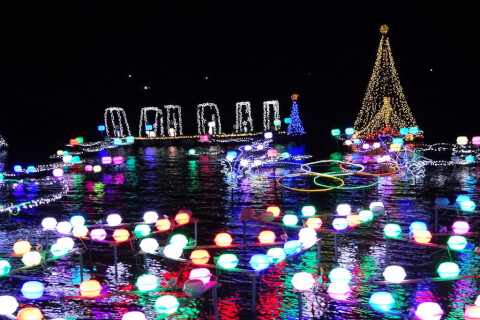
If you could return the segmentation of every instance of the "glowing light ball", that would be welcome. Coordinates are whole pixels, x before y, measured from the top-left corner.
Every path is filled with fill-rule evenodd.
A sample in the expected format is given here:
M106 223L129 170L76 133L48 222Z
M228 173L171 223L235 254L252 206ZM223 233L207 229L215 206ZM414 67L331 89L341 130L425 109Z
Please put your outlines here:
M51 217L47 217L43 219L41 223L42 227L46 230L54 230L56 229L57 221L55 218Z
M64 234L68 234L71 232L72 228L72 226L70 222L66 221L62 221L57 223L56 229L59 233Z
M78 140L76 139L70 139L69 144L73 146L75 146L79 144Z
M73 228L72 233L74 237L78 238L82 238L86 237L89 231L87 227L85 226L80 226Z
M157 313L161 314L165 314L167 315L175 313L178 309L179 305L179 300L178 302L177 298L171 295L165 295L160 297L155 301L154 307Z
M306 226L313 229L318 230L320 229L323 223L321 219L322 218L316 217L309 217L306 221Z
M22 255L30 251L32 247L29 241L24 240L22 241L16 241L14 244L13 249L14 253L18 255Z
M290 124L291 122L291 118L289 117L285 118L284 119L284 123L286 124Z
M190 222L191 216L192 214L190 210L181 210L176 214L175 219L175 220L178 225L182 225L186 224Z
M470 229L470 226L468 222L466 221L455 221L452 225L452 229L455 234L462 235L468 233Z
M315 207L311 205L306 205L308 206L303 206L301 210L303 216L307 216L308 217L312 216L316 214L316 209Z
M364 143L362 146L363 151L364 150L366 150L370 149L370 145L368 143Z
M281 212L281 209L277 206L268 206L265 211L270 212L272 212L274 216L275 217L279 217Z
M267 255L272 263L275 264L284 261L286 257L286 253L283 248L271 248L267 250Z
M261 160L257 159L255 161L254 159L253 165L257 167L262 165L263 163Z
M183 249L184 248L187 246L189 241L187 237L183 234L173 234L169 241L170 245L171 244L179 247Z
M81 296L86 297L94 297L99 296L102 288L100 284L97 280L86 280L81 283L79 289Z
M417 127L410 127L409 129L409 133L412 134L418 134L419 132L419 128Z
M256 146L257 151L261 151L264 150L264 145L260 144Z
M399 132L400 132L401 135L405 135L409 133L409 129L407 128L400 128Z
M351 212L351 208L349 204L339 204L336 209L337 214L342 216L346 216L350 214Z
M465 162L469 164L473 163L475 161L475 157L472 155L467 155L465 158Z
M463 146L468 144L468 138L465 136L458 136L456 140L456 143L459 145Z
M192 148L188 150L188 154L191 155L195 155L196 153L196 149Z
M39 252L35 251L30 251L32 252L28 252L23 255L22 259L21 259L25 266L34 266L40 264L42 260L42 256Z
M272 222L275 218L274 213L270 211L265 211L261 213L260 218L263 222Z
M166 231L171 229L171 221L168 219L158 219L155 224L156 227L158 231Z
M28 173L34 173L36 169L35 168L34 166L28 166L26 170Z
M208 134L203 134L205 135L200 135L199 139L201 143L202 142L208 142L210 139L210 135Z
M147 237L151 232L151 227L145 224L140 224L135 226L134 231L135 235L140 238Z
M256 271L259 271L264 270L268 268L270 264L270 261L267 255L261 254L256 254L251 257L249 263L252 268Z
M373 144L373 148L377 149L381 147L381 144L378 142L374 142Z
M308 248L312 246L316 243L317 239L317 233L314 229L307 227L300 229L298 236L299 236L299 240L302 244L302 246Z
M345 218L336 218L332 220L332 225L335 230L340 231L347 229L349 225L348 222L349 221Z
M286 214L282 219L283 224L285 224L287 226L293 226L297 225L298 221L298 217L296 215L292 214Z
M362 223L365 223L373 220L374 216L373 212L370 210L361 210L358 214L360 218Z
M287 255L291 255L299 253L302 249L302 243L298 240L291 240L284 243L284 251L285 251Z
M42 313L39 308L33 307L27 307L20 309L17 315L16 320L40 320L44 319L44 317Z
M401 138L394 138L392 141L393 144L403 145L404 143L403 139Z
M391 152L399 152L401 149L401 145L397 144L391 144L389 150Z
M64 174L64 173L63 169L59 168L55 168L57 169L53 169L52 174L53 176L58 178L63 176Z
M458 204L460 204L465 201L471 201L470 197L466 195L459 195L458 197L457 195L456 202Z
M138 277L136 283L137 288L142 292L154 290L158 288L159 284L159 280L157 276L150 274L145 274Z
M54 243L51 247L50 251L54 257L60 257L67 254L69 251L69 250L60 244L56 243Z
M430 243L432 236L431 232L427 230L417 230L419 231L414 231L413 235L414 239L417 243L425 244L426 243Z
M10 263L6 260L0 260L0 276L4 276L8 274L10 272L11 268L11 267Z
M276 236L274 232L273 231L265 230L261 232L260 233L258 237L259 242L265 244L271 244L275 242Z
M447 278L456 277L459 275L460 271L459 267L456 263L452 262L442 262L437 269L438 275L442 278Z
M113 139L113 144L116 145L121 145L122 143L122 139L118 138L114 138L116 139Z
M302 292L306 292L312 290L315 284L315 279L314 279L312 274L305 272L298 272L293 276L291 281L293 286L295 290Z
M480 144L480 136L475 136L473 137L472 138L472 144L475 146L479 146Z
M89 165L85 165L84 168L85 172L92 172L93 170L93 166L88 164Z
M145 130L148 131L152 131L153 130L153 126L149 124L147 125L145 125Z
M156 222L158 219L159 218L157 212L153 211L146 211L143 216L144 222L148 224L152 224Z
M44 292L44 286L41 282L35 281L28 281L23 284L21 290L23 296L28 299L36 299L42 297Z
M226 157L228 161L233 161L237 156L237 152L235 151L228 151Z
M124 158L121 156L117 156L113 157L113 164L116 165L120 165L124 163Z
M409 227L410 232L414 232L422 230L426 230L428 229L427 225L423 222L419 221L415 221L411 223Z
M105 156L101 158L101 163L105 165L111 164L112 162L112 157L108 156Z
M56 156L63 156L63 150L57 150L56 154L58 155Z
M464 201L460 203L460 207L462 211L471 212L475 210L476 206L474 202L472 201Z
M353 135L354 133L354 128L350 127L349 127L345 129L345 134L348 135Z
M197 297L201 295L205 290L205 285L202 280L197 279L193 279L195 280L189 280L185 281L183 288L183 290L188 297Z
M70 223L73 228L79 226L83 226L85 223L85 218L83 216L79 215L75 215L70 218Z
M450 205L449 204L449 199L445 197L437 197L435 200L435 205L442 207Z
M480 318L480 306L473 305L466 307L466 308L463 315L465 320L479 320Z
M405 279L406 275L404 268L400 266L394 265L385 268L383 275L384 276L386 281L394 283L400 283Z
M147 320L145 314L139 311L131 311L126 313L122 316L122 320Z
M203 249L195 249L197 250L193 250L190 256L190 260L195 264L207 264L210 258L210 255L208 251Z
M400 225L393 223L389 223L385 225L383 230L386 237L398 237L402 232Z
M117 242L123 242L127 241L130 237L130 234L128 230L123 228L121 229L116 229L113 234L113 239Z
M218 264L221 268L229 270L229 269L233 269L237 266L239 261L236 255L234 254L221 254L217 261L217 266Z
M340 129L332 129L331 131L331 135L335 137L339 136L341 133Z
M153 254L154 252L155 254L159 247L159 244L157 240L153 238L144 238L146 239L142 239L139 245L141 250L145 252Z
M328 277L332 283L349 283L352 277L350 271L347 269L342 267L338 267L331 270Z
M107 231L106 233L105 229L99 228L97 228L90 231L90 236L92 240L97 241L101 241L105 240L105 239L107 235Z
M353 228L361 224L362 221L361 220L360 216L356 214L351 214L346 217L349 227Z
M94 173L98 173L102 171L102 167L99 165L94 165L93 167L93 171Z
M116 214L110 214L108 215L106 220L108 225L111 226L117 226L121 224L122 223L122 219L121 215L114 213Z
M415 314L416 317L422 320L440 320L444 312L443 311L439 304L434 302L425 302L418 305Z
M468 244L467 239L463 236L454 235L456 236L450 236L447 242L448 246L453 250L463 250L466 246Z
M210 280L212 275L209 270L208 268L195 268L190 271L189 280L200 280L205 284L207 284Z
M268 149L267 152L267 157L272 158L277 157L278 155L278 151L275 149Z
M374 202L370 203L369 208L374 214L379 215L384 213L385 211L385 209L383 203L379 201Z
M163 250L163 254L168 258L173 259L177 259L181 257L183 253L183 248L179 246L171 244L168 244Z
M240 161L240 165L244 167L248 166L249 162L249 160L245 159L241 159Z
M392 295L388 292L376 292L374 293L373 293L369 300L369 303L372 308L380 312L389 311L394 307L395 301Z
M76 155L75 155L71 157L71 161L69 161L73 164L76 164L80 162L80 157Z
M348 139L346 140L345 140L344 144L348 146L351 146L353 142L351 142L353 141Z
M291 157L290 153L286 152L282 152L281 156L282 156L283 159L290 159Z
M11 296L9 296L3 295L5 296L0 296L0 315L10 315L14 313L17 309L19 305L15 297Z
M19 173L23 171L23 169L21 165L15 165L13 168L14 172Z
M64 150L62 155L65 156L70 154L68 151Z
M264 135L264 139L272 139L273 137L273 133L271 132L265 132Z
M331 298L335 300L345 300L349 297L351 293L351 289L348 285L347 283L337 282L339 283L331 283L328 287L327 292L330 297Z
M250 145L246 145L244 148L245 151L251 151L252 150L252 146Z
M229 246L231 245L233 240L231 235L227 233L218 233L215 238L214 241L217 246L224 247Z

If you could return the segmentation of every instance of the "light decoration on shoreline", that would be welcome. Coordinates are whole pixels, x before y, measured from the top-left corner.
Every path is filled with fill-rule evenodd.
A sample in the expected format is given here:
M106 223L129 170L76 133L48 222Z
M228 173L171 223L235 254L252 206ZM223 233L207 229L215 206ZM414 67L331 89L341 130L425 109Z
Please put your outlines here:
M243 102L237 102L236 105L236 119L235 132L238 133L242 132L243 133L253 132L254 130L253 125L253 121L251 111L251 104L248 100Z
M147 137L158 137L156 136L165 137L164 126L164 121L163 112L160 108L153 106L145 107L141 109L139 125L139 137L142 137L144 132ZM152 130L147 130L145 126L152 123L148 121L148 114L153 112L155 116L154 122L153 120Z
M197 126L199 135L207 134L207 133L211 135L216 134L220 134L222 133L220 113L218 107L215 103L206 102L208 103L197 104ZM205 110L209 110L209 113L211 116L210 120L205 118ZM208 127L208 130L205 128Z
M167 110L166 115L167 118L166 123L167 133L168 137L172 137L183 136L182 117L181 106L179 105L166 105L163 107Z
M279 104L280 103L276 100L272 100L268 101L264 101L263 104L263 125L264 131L268 131L271 130L272 125L275 120L280 119ZM281 128L278 124L277 126L274 125L275 130L277 131ZM271 117L271 108L273 111L273 120Z
M104 117L104 121L106 129L106 135L108 136L119 137L130 136L131 134L126 114L123 108L117 107L110 107L105 109ZM108 121L110 117L110 122Z
M297 105L298 94L292 94L291 98L292 100L292 107L290 116L291 120L287 128L287 135L297 136L306 134L306 133L299 115L298 104Z

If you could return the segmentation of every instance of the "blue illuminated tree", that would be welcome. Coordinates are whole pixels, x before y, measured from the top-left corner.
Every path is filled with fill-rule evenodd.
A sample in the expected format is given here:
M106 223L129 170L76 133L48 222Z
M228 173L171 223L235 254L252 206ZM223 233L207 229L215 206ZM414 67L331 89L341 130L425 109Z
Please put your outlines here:
M287 129L287 135L294 135L292 136L306 134L306 132L302 124L299 114L297 101L298 97L298 94L292 94L291 98L292 100L292 107L291 111L290 118L291 119Z

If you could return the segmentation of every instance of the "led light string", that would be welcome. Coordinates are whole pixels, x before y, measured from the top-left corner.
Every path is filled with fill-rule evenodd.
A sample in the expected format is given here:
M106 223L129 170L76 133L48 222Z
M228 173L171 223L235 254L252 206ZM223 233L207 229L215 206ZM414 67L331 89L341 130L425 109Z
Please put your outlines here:
M163 118L163 111L157 107L151 106L149 107L144 107L141 109L139 125L139 137L142 137L142 133L146 131L145 129L145 125L149 124L148 119L148 112L154 112L155 116L155 119L153 123L153 131L147 131L147 136L152 136L150 135L165 137L164 131Z
M271 100L269 101L264 101L263 104L263 123L264 131L270 131L270 129L272 125L272 120L270 116L270 109L274 110L273 111L273 120L280 120L279 104L278 100ZM274 125L275 130L279 130L280 126L278 125Z
M294 135L292 136L302 135L306 134L306 133L299 115L298 104L297 105L298 94L294 94L291 96L292 102L292 107L290 117L291 121L288 126L287 129L287 135Z
M105 109L104 118L105 127L107 136L111 136L112 133L114 137L119 135L121 137L125 136L124 134L125 128L128 136L131 135L129 126L126 114L123 108L117 107L110 107ZM109 126L108 117L111 121L112 130L110 130ZM119 131L117 133L117 126Z
M173 135L174 137L179 136L183 136L182 119L181 105L166 105L164 106L167 112L167 126L168 136L172 138L172 135L170 129L173 128L174 130Z
M219 111L218 106L214 103L206 102L208 103L197 104L197 121L198 135L202 135L207 133L211 135L216 134L222 134L221 124L221 120ZM213 112L211 121L207 121L205 118L205 110L207 109L211 112ZM208 127L208 133L205 128L205 127L206 123Z
M243 102L237 102L236 105L236 125L235 129L236 133L245 133L252 132L254 131L253 126L253 121L251 111L251 104L248 100Z

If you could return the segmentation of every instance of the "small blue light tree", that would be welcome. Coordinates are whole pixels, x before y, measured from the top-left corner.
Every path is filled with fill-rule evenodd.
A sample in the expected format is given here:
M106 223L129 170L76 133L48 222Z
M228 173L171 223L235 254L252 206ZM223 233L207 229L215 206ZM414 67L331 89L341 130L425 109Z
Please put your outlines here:
M298 106L297 102L298 96L298 94L292 94L291 98L293 105L292 103L291 116L290 114L291 121L288 126L287 131L287 135L294 135L292 136L306 134L306 132L302 124L302 122L299 116Z

